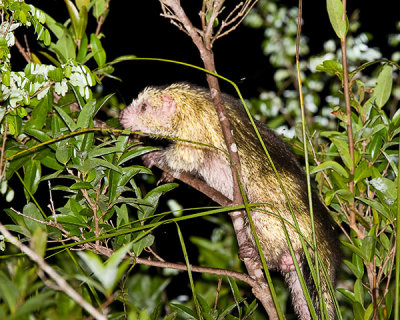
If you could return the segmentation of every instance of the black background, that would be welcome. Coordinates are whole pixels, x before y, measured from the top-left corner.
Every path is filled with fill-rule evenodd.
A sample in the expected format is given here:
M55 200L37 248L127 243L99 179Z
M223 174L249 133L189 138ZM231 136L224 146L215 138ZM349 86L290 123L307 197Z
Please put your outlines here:
M161 15L161 7L158 0L135 0L131 1L113 0L110 4L110 11L102 30L105 36L101 41L107 53L107 62L123 55L135 55L139 57L148 57L170 59L203 66L198 52L190 38ZM274 90L275 86L272 79L273 70L268 60L261 51L261 44L264 38L264 30L256 30L242 25L227 36L215 42L214 51L218 73L238 83L245 97L255 97L263 89ZM203 72L179 65L152 61L128 61L116 65L114 75L122 79L122 82L107 79L103 81L105 92L115 92L119 99L128 103L147 85L158 85L181 81L187 81L206 86L205 76ZM347 1L348 16L352 15L355 11L359 11L360 31L374 34L369 46L379 48L385 57L389 58L393 49L387 47L387 35L396 31L395 24L400 18L400 1L383 1L381 6L375 1ZM337 39L330 24L326 8L326 1L303 1L303 23L302 34L308 37L311 53L316 54L322 51L323 43L329 39ZM60 0L42 0L31 2L54 17L57 21L64 22L68 17L64 2ZM199 26L199 13L202 0L181 0L182 4L195 26ZM235 0L225 0L226 12L241 1ZM280 2L288 7L297 6L297 1L284 0ZM89 32L94 32L96 26L93 16L89 24ZM233 92L229 84L220 83L224 91ZM12 58L18 62L17 53Z

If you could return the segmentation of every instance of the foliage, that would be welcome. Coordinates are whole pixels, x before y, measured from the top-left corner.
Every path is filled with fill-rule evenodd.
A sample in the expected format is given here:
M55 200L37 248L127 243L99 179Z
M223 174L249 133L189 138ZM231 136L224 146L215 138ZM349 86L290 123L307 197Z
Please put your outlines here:
M390 319L394 300L394 271L398 185L398 171L399 145L398 141L400 112L397 108L398 92L392 89L392 83L398 79L398 53L393 52L394 61L378 60L381 56L378 50L367 47L369 35L357 32L360 26L357 20L351 21L348 27L353 31L347 36L351 112L354 146L348 143L348 119L341 88L344 80L339 41L329 40L325 42L325 51L317 55L310 55L301 66L305 106L309 115L307 146L312 163L311 173L315 178L321 196L341 230L341 240L344 247L346 274L341 274L338 291L342 293L341 305L343 319L369 319L373 316L382 319ZM295 52L294 36L296 31L297 8L277 7L277 2L261 1L252 16L247 17L247 23L254 27L263 27L267 30L263 48L271 63L277 67L274 77L280 93L266 92L261 94L259 99L252 99L251 104L262 119L266 116L273 116L269 125L284 127L297 121L300 116L295 85L297 81L292 68ZM342 20L343 8L340 1L327 1L329 17L337 36L342 38L346 35L348 22ZM302 37L300 52L302 56L309 54L306 37ZM295 147L299 154L304 153L303 142L295 141ZM273 27L278 21L285 21L279 28ZM298 129L297 135L300 139L303 135ZM350 153L354 149L354 163ZM325 100L321 99L326 91ZM396 38L391 34L390 39Z
M5 205L1 222L23 242L29 244L39 256L44 256L62 277L66 278L81 296L112 318L157 319L163 314L168 301L164 291L174 274L166 273L159 277L150 276L148 269L142 268L126 255L141 257L153 245L155 238L151 231L174 218L171 212L162 214L156 211L161 196L176 187L175 183L164 184L144 191L143 180L136 177L152 175L151 171L134 160L155 149L130 140L128 134L110 128L119 126L118 122L112 119L103 124L97 117L115 106L112 95L102 96L95 93L94 88L101 85L104 77L114 78L112 64L107 64L106 50L102 45L101 27L108 12L109 1L65 1L65 9L70 18L64 23L57 21L43 11L22 1L1 1L0 8L3 19L0 30L1 107L0 111L1 131L1 191ZM83 307L54 285L35 264L19 254L1 238L0 319L81 319L85 313ZM233 279L225 281L232 289L223 289L219 299L225 304L217 310L212 307L215 296L209 286L198 289L209 294L198 298L204 317L223 318L235 313L250 316L258 306L255 301L249 304L241 295ZM192 240L205 248L201 250L207 261L213 258L216 266L223 261L227 267L240 268L235 252L226 248L232 248L232 229L230 235L212 248L206 248L206 239L197 238ZM28 60L23 71L13 70L11 49L17 42L15 31L24 27L33 32L41 49L29 53L19 46L19 52ZM193 315L190 301L186 306L176 299L167 308L172 311L165 319L186 318ZM91 22L97 23L96 33L87 33ZM214 257L209 253L219 246L221 254ZM71 246L85 251L75 254ZM235 297L236 302L229 301L228 296Z
M116 78L102 42L101 27L109 12L109 0L64 0L68 21L57 21L45 12L23 1L3 0L0 4L1 17L0 34L0 120L1 130L0 190L5 204L1 222L49 263L86 300L113 319L231 319L264 318L254 299L232 278L193 274L194 284L189 292L176 296L167 293L186 273L164 269L158 271L139 265L135 259L152 255L159 228L167 223L203 217L212 227L211 237L191 236L189 243L198 250L197 258L188 250L186 262L196 259L202 265L241 271L231 224L221 215L212 215L221 209L182 214L181 208L164 213L159 207L162 196L177 187L174 183L157 186L145 184L152 172L136 160L142 155L155 149L129 139L128 133L113 129L119 125L116 119L100 122L98 116L109 111L118 112L116 97L97 93L94 88L101 86L104 77ZM394 265L398 185L398 140L400 112L396 109L399 97L398 88L392 89L393 80L398 81L399 52L393 52L392 61L378 61L382 53L368 46L370 34L359 32L360 26L352 17L343 24L331 11L331 20L338 36L342 38L349 29L352 33L347 37L350 84L351 118L355 144L348 144L348 124L343 97L343 70L339 42L331 39L326 41L323 52L311 54L306 37L302 37L300 50L303 87L309 122L307 147L312 163L312 171L320 194L340 228L344 254L343 271L339 277L340 306L343 319L370 319L375 311L382 320L391 318L394 299ZM279 1L262 1L247 19L247 25L267 31L262 49L276 69L274 76L278 91L263 92L260 97L251 99L251 107L256 116L278 130L296 125L300 117L294 65L297 9L284 7ZM53 284L34 263L0 238L0 319L81 319L88 315L82 306ZM27 61L22 72L15 69L10 49L18 43L14 32L22 29L35 39L40 49L29 52L19 49ZM282 305L286 304L288 293L278 285L277 292ZM303 152L304 146L300 139L293 144L297 153ZM391 46L398 45L399 35L394 33L389 38ZM350 151L354 147L354 164ZM329 4L337 7L338 0ZM79 249L79 254L69 248Z

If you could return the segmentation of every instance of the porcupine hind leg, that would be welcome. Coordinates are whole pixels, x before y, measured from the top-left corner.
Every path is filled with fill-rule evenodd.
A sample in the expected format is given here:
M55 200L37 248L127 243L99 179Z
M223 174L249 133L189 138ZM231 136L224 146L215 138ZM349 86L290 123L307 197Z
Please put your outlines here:
M297 273L295 267L291 254L289 252L283 255L280 261L280 265L279 267L282 273L291 293L292 300L292 304L296 313L301 320L311 320L311 316L303 290ZM301 271L303 275L304 279L307 279L304 273L305 268L303 264L303 259L297 251L295 254Z

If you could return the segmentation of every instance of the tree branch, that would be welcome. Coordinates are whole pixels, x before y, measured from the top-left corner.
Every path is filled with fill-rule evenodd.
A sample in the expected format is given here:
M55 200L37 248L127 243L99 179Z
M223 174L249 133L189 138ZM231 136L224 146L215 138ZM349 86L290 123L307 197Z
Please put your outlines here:
M213 39L213 24L218 15L221 11L223 0L209 0L213 2L203 6L203 9L209 10L212 8L211 18L205 22L206 13L204 11L200 16L202 22L203 32L199 32L193 25L182 8L179 0L160 0L163 10L168 10L171 19L179 21L198 49L206 70L216 73L214 57L212 49ZM207 81L209 85L212 99L220 122L223 135L229 156L231 160L231 168L233 185L232 196L232 205L243 205L246 195L243 199L239 186L239 181L242 181L241 176L241 168L238 149L233 136L233 131L230 124L221 95L218 79L207 73ZM243 259L250 276L255 279L257 284L252 287L253 294L260 300L269 315L270 319L276 319L278 318L270 292L259 264L256 259ZM249 247L254 247L245 230L245 213L240 211L230 212L239 247L242 250Z
M203 181L187 173L182 172L178 173L171 171L167 168L159 165L154 165L164 172L176 179L181 181L204 194L212 200L222 206L228 206L232 205L232 201L226 197L221 193L208 185Z
M216 268L205 267L195 266L191 265L190 268L193 272L213 274L215 275L231 277L242 281L253 287L257 286L257 282L249 276L243 273L233 271L224 269ZM188 270L186 266L187 265L175 263L163 261L158 261L136 257L132 252L128 252L133 258L135 263L151 266L186 271ZM115 252L110 249L103 246L99 246L91 246L90 250L103 255L109 257Z

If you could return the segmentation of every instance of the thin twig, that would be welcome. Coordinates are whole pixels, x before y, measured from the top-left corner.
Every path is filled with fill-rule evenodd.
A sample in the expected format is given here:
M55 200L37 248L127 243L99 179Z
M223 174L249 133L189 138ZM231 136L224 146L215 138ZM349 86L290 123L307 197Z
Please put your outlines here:
M7 161L4 161L5 146L7 138L8 125L8 121L6 116L5 121L4 128L3 139L1 148L0 153L0 181L2 181L4 176L6 172L7 165Z
M50 210L52 213L54 220L55 223L57 223L57 217L52 196L51 183L49 179L48 181L49 192L50 198L50 202L49 206Z
M203 267L190 265L190 269L195 272L212 274L216 275L232 277L236 279L240 280L248 284L252 287L258 286L256 281L246 274L234 271L224 269L216 268ZM162 261L156 261L148 259L136 257L133 253L129 253L133 258L133 263L136 263L151 266L178 270L187 271L187 268L185 264L181 264ZM110 257L115 252L107 247L94 245L91 248L91 250L97 253Z
M44 225L54 227L60 230L65 236L69 234L69 232L68 231L64 229L62 225L56 222L50 221L46 221L40 220L24 214L18 211L11 207L10 209L15 213L25 218L36 222ZM81 239L75 238L75 240L79 241Z
M347 121L347 129L349 150L350 156L352 160L352 166L350 170L351 177L354 175L355 167L354 146L354 142L352 129L352 125L351 108L349 90L348 67L347 63L346 42L346 36L345 33L341 39L342 62L343 68L343 84L345 104L346 109ZM350 204L350 227L354 229L359 235L360 233L356 225L356 219L355 212L354 199ZM349 190L352 194L354 191L354 178L349 183ZM344 22L346 18L346 0L343 0L344 13L342 19Z
M30 55L23 47L20 43L16 37L15 40L15 44L18 49L18 50L24 58L28 64L29 63L32 62L32 59Z
M45 85L45 86L34 93L30 98L31 99L33 98L49 87L55 83L54 81L50 81L50 82ZM7 114L21 106L21 104L17 104L14 108L7 110L5 114Z
M221 288L222 284L222 280L220 277L218 280L218 285L217 287L215 301L214 306L214 310L217 310L218 302Z
M252 0L247 0L246 3L240 12L233 18L229 21L228 20L227 22L228 18L222 22L221 27L217 32L214 37L213 42L217 39L221 38L221 37L225 36L236 29L243 21L246 17L250 11L258 1L259 0L255 0L251 3ZM222 27L226 28L227 27L232 24L234 24L233 26L223 32L222 33L223 28ZM239 20L237 19L240 18Z
M102 27L105 21L105 14L103 11L103 13L100 17L98 21L97 28L96 26L96 31L95 33L97 37L100 33ZM107 0L105 3L104 7L104 11L108 10L110 1L111 0Z
M93 216L95 231L95 236L98 237L100 233L99 230L99 218L97 215L97 207L96 203L92 202L92 201L89 196L87 190L83 189L81 189L82 194L88 203L91 208L93 212ZM97 240L96 240L96 244L99 245L101 241Z

